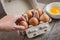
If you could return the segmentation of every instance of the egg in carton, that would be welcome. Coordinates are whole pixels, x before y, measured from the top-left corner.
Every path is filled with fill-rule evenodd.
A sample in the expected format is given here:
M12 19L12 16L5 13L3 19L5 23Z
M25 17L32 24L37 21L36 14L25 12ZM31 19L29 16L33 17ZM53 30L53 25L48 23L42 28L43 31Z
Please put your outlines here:
M46 22L40 21L38 25L34 26L33 25L29 25L29 28L25 30L26 33L28 38L32 38L42 34L44 34L50 31L51 28L50 27L49 23L51 20L51 18L49 22ZM34 11L34 16L32 17L37 17L35 18L39 19L39 15L37 11ZM26 22L28 22L28 18L27 14L23 14L24 18L25 16ZM33 11L32 9L31 11Z

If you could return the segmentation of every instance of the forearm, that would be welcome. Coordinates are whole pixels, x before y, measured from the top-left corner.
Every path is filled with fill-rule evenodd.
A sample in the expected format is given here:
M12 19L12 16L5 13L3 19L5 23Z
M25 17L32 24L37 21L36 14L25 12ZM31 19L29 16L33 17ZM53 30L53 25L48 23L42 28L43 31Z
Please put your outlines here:
M0 30L3 30L4 24L2 23L0 23Z

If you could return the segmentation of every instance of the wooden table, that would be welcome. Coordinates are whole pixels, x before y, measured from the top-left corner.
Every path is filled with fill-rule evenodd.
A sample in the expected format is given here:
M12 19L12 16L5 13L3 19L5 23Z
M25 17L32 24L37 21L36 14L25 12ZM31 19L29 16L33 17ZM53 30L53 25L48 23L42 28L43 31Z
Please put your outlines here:
M7 32L0 32L0 40L60 40L60 20L54 20L54 18L50 24L51 28L51 31L49 33L42 35L38 36L34 38L29 39L26 35L22 35L19 33L18 35L17 31ZM47 4L51 2L56 1L56 2L59 1L60 1L60 0L38 0L39 4L39 7L41 7L40 3L41 4L42 3ZM3 16L5 15L5 12L3 11L1 3L0 4L0 14ZM43 6L44 6L44 5L43 4ZM2 15L2 14L3 14L4 15Z

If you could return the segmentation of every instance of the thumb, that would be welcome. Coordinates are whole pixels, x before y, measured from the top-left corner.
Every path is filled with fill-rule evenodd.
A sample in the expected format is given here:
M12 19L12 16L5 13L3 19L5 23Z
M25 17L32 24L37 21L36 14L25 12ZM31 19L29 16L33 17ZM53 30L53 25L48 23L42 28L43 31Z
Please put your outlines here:
M15 28L17 30L24 30L25 28L25 27L20 25L16 25Z

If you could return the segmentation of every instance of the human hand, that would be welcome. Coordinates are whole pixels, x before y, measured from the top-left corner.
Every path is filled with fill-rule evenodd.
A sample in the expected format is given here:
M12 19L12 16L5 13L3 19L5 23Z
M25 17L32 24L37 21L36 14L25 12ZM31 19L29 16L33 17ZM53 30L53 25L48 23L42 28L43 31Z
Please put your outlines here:
M25 20L25 18L18 14L9 14L7 15L0 20L0 30L5 30L10 31L11 30L15 30L20 29L18 30L25 29L25 27L23 26L18 25L15 23L18 19L21 20Z

